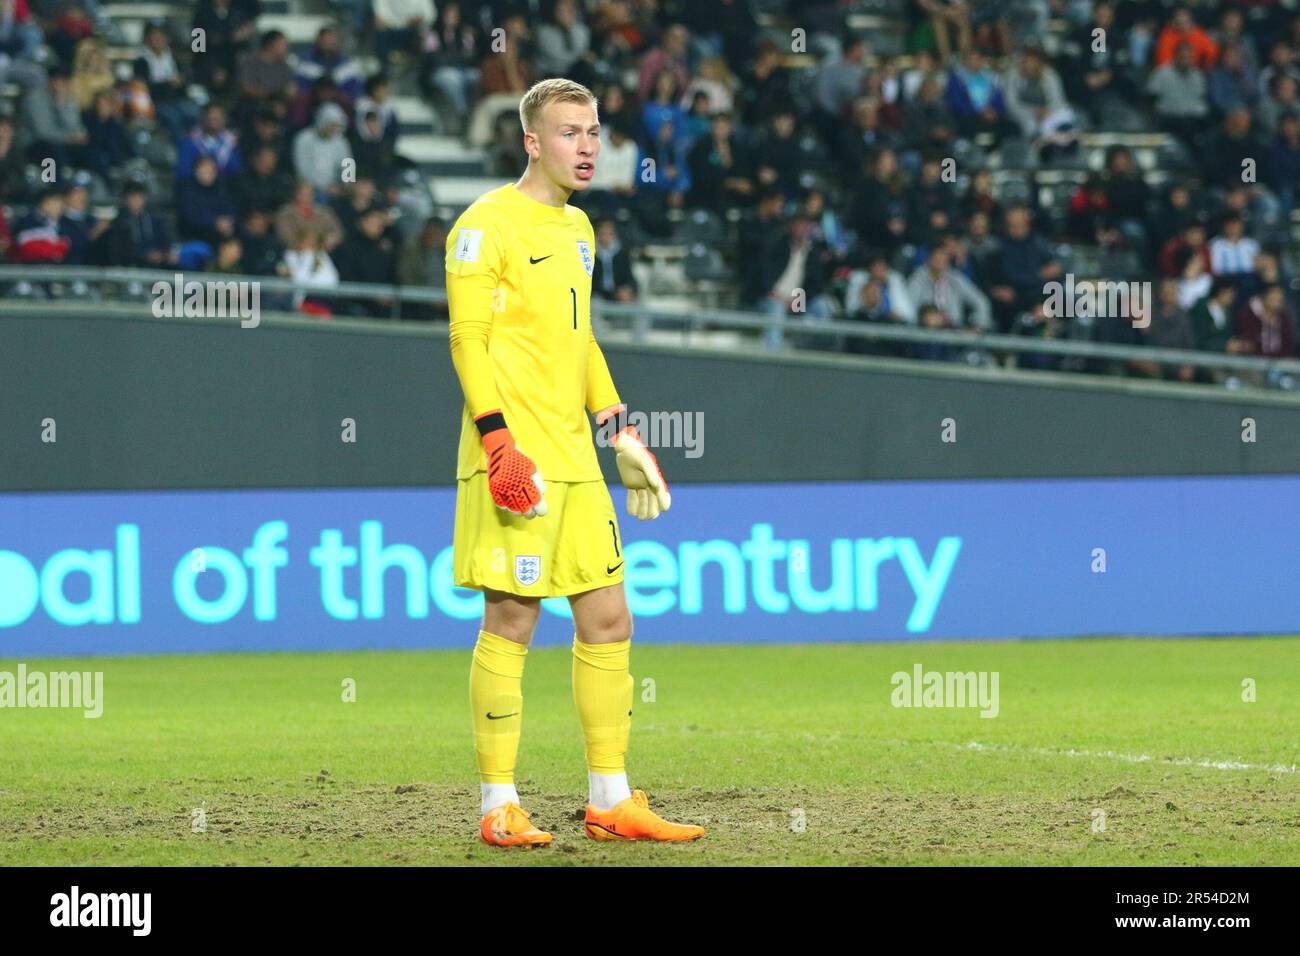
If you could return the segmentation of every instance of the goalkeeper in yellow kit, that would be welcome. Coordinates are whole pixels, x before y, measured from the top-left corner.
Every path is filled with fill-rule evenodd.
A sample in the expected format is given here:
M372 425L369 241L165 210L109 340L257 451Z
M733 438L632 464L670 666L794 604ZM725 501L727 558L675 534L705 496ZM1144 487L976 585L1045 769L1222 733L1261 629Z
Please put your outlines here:
M624 762L630 732L633 683L629 669L632 623L623 588L623 552L616 514L598 464L586 411L614 431L617 468L628 491L628 512L652 520L672 502L656 460L630 426L590 324L590 298L595 249L593 230L585 213L566 203L571 194L590 185L600 147L596 101L589 89L566 79L547 79L531 87L519 105L529 166L518 182L485 193L462 214L448 236L446 259L451 355L466 398L458 456L454 557L455 584L485 591L485 613L471 662L470 695L482 797L480 839L500 847L548 845L553 837L532 824L513 783L522 716L521 680L542 597L568 597L575 625L572 671L573 693L586 744L589 788L584 831L594 839L691 840L703 835L702 827L667 822L649 810L644 791L629 791Z

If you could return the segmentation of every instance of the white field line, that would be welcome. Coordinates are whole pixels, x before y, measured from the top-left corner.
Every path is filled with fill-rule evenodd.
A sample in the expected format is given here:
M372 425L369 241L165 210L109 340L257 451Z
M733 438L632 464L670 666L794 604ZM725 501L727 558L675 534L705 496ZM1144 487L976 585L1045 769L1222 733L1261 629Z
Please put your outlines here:
M1061 756L1119 760L1134 763L1154 762L1179 766L1194 766L1220 770L1237 770L1264 771L1274 773L1298 773L1300 769L1297 765L1269 765L1245 763L1233 761L1198 760L1191 757L1155 757L1145 754L1129 754L1112 751L1090 751L1071 748L1063 750L1035 747L1020 747L998 744L986 744L973 741L964 745L952 744L946 745L963 749L987 752L1027 753L1042 756L1057 757Z

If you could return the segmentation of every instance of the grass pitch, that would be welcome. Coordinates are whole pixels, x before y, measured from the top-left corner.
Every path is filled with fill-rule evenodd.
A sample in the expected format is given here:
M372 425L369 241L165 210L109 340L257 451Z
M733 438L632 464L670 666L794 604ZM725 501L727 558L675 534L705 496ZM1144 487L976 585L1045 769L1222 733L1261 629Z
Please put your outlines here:
M793 646L635 646L632 661L637 690L629 764L630 778L667 817L706 825L706 838L688 845L598 844L582 836L585 770L565 648L534 648L527 664L519 788L536 822L556 835L551 848L505 851L477 844L478 795L467 701L468 651L181 656L25 662L29 671L103 670L105 713L95 720L71 710L0 709L0 864L120 865L1011 864L1281 865L1300 858L1300 638ZM919 663L927 670L999 672L999 716L981 719L976 709L894 708L890 677ZM346 678L356 681L356 702L341 700ZM1246 678L1256 681L1256 702L1242 700ZM203 810L206 832L192 832L194 810Z

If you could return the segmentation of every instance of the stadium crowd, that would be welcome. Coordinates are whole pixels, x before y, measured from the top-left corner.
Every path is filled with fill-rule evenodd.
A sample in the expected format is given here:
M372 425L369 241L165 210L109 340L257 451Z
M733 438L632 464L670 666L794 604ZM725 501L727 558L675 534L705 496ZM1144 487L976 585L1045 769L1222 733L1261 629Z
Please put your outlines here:
M576 198L597 225L596 294L623 302L643 296L633 267L643 246L696 235L722 251L720 277L741 307L812 323L827 319L1284 357L1298 354L1291 223L1300 171L1300 16L1277 0L1187 3L1098 0L803 0L795 2L664 0L332 0L336 21L297 51L278 30L258 30L261 0L197 0L190 23L150 23L139 46L125 45L97 0L0 0L0 83L20 90L0 116L0 256L11 262L170 268L292 278L310 288L278 304L316 314L390 315L390 301L331 298L339 281L440 285L448 217L416 165L400 154L394 91L416 92L433 105L439 131L486 151L489 176L515 176L522 168L516 105L530 82L564 75L589 85L599 98L604 141L592 189ZM1067 278L1151 283L1149 323L1085 308L1054 315L1043 284ZM957 361L992 361L980 348L810 336L796 345ZM1222 373L1151 363L1109 363L1028 352L1018 364L1220 382ZM862 12L902 28L902 49L883 53L851 19ZM1152 147L1089 144L1088 133L1169 134ZM6 294L45 296L51 287L22 282ZM204 50L192 52L189 29L203 30ZM339 178L347 159L355 161L355 183Z

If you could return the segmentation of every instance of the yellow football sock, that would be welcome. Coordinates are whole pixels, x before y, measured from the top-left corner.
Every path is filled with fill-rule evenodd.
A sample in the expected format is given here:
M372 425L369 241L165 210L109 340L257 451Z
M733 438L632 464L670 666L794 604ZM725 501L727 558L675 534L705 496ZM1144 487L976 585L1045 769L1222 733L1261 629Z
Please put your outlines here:
M527 651L526 646L481 629L474 649L470 673L470 696L479 772L482 783L513 783L522 719L522 702L521 685Z
M629 671L631 639L605 644L589 644L579 641L575 636L573 647L573 693L586 743L588 769L593 773L612 774L624 772L631 720L633 681Z

